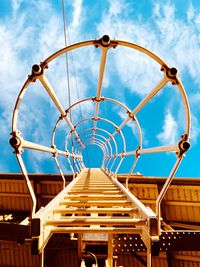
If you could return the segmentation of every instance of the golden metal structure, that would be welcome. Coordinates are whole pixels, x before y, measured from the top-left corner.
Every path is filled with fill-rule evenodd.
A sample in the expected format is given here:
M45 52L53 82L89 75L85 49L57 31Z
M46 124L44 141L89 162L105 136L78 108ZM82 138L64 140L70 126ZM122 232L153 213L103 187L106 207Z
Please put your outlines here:
M79 264L84 267L85 261L82 254L85 247L96 240L107 244L107 258L105 258L105 266L113 267L113 234L139 234L146 247L147 266L152 267L152 253L156 254L159 247L159 239L162 233L161 203L169 187L185 153L190 147L189 141L190 129L190 109L184 88L177 74L177 70L169 66L155 54L148 50L135 44L118 40L111 40L108 34L99 39L82 42L65 47L52 55L38 65L33 65L32 72L24 84L18 96L13 113L12 124L12 130L10 142L13 148L30 192L33 203L31 222L31 231L32 239L42 257L45 248L51 236L56 233L67 233L76 234L79 244ZM159 83L145 96L133 110L129 110L124 104L114 99L102 97L102 88L107 58L110 49L117 49L118 45L136 50L147 55L160 65L163 76ZM95 97L81 100L64 109L46 75L47 69L53 60L62 55L87 46L93 46L101 51L99 74ZM143 148L142 130L136 116L149 101L165 87L168 83L172 83L179 90L184 107L185 115L185 131L177 143L157 147ZM22 138L18 125L18 112L25 93L30 83L39 81L42 85L60 114L52 134L51 147L45 146L31 142ZM128 180L134 169L140 157L144 154L158 153L159 152L173 152L177 155L177 159L156 201L156 209L155 213L128 190ZM48 205L36 212L37 200L22 158L23 149L31 149L49 153L53 155L55 162L63 181L63 189ZM86 169L83 160L82 151L88 143L94 144L100 147L104 155L101 169ZM119 126L113 122L99 116L100 104L104 101L109 101L122 107L126 113L126 117ZM68 115L70 110L87 101L92 101L96 107L93 117L82 118L75 125ZM132 151L127 151L127 141L123 134L123 127L132 121L136 126L139 138L138 146ZM61 120L64 120L70 129L66 138L66 150L57 149L55 143L55 133ZM129 156L135 156L130 173L127 178L125 187L115 178L124 159ZM75 178L66 186L64 175L56 155L65 155ZM113 128L113 133L99 126L99 120L110 124ZM93 126L85 129L81 132L78 126L87 121L93 121ZM72 135L75 141L74 147L70 149L67 142ZM123 145L119 146L115 137L119 134ZM87 240L86 235L92 235L93 240ZM113 171L117 158L119 162ZM100 240L106 235L105 241ZM86 136L86 131L90 133Z

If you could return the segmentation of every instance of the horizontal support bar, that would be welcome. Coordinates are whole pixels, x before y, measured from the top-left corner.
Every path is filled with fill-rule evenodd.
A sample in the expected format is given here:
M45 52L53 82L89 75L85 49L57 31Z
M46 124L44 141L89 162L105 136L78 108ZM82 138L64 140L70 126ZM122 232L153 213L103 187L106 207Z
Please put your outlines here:
M142 228L137 227L137 228L116 227L91 227L93 228L85 227L57 227L59 228L54 228L52 231L52 233L105 233L122 234L141 234L142 232Z
M130 214L135 213L139 210L136 208L120 208L122 207L116 208L98 208L92 207L94 208L74 208L58 209L54 210L54 213L68 214L72 213L79 214L96 213L101 214L101 213L106 214L119 214L126 213Z
M126 156L137 155L154 153L167 152L178 152L179 150L179 149L177 145L170 145L168 146L161 146L150 148L140 149L132 151L126 152L122 153L124 154L119 154L119 153L115 156L122 156L120 155Z

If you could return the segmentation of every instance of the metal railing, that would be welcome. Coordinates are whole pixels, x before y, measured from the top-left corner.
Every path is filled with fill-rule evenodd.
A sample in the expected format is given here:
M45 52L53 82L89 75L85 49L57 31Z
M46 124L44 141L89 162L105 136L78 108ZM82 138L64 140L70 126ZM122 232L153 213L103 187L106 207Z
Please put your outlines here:
M161 202L182 160L185 153L190 147L189 141L190 129L190 111L186 93L175 68L170 67L156 55L145 48L132 43L119 40L112 40L106 35L97 40L91 40L71 45L60 50L50 56L39 64L33 65L31 75L29 75L22 88L18 96L14 109L12 119L12 130L10 142L14 149L16 156L30 192L33 203L32 215L36 213L36 202L37 200L24 163L22 157L24 149L36 150L52 154L59 172L63 181L63 187L66 187L64 174L59 163L58 155L62 155L66 157L69 166L75 177L84 167L83 157L82 154L85 147L89 144L98 145L104 153L102 167L108 174L112 175L112 173L117 174L126 157L131 156L133 161L131 168L127 173L132 174L137 164L141 159L143 154L147 154L165 152L172 152L178 157L163 188L160 193L156 202L156 212L159 223L161 218L160 209ZM111 98L102 97L102 92L104 76L110 48L111 49L116 49L120 46L143 53L154 60L160 66L163 76L156 86L138 103L132 111L121 102ZM62 106L60 101L57 96L46 75L48 68L52 61L62 55L87 46L94 47L101 50L99 71L95 97L86 98L79 101L66 108ZM169 82L178 88L184 108L185 131L177 144L171 144L162 146L143 148L142 130L136 116ZM22 138L18 124L18 115L20 107L27 89L32 82L39 82L41 83L60 115L52 132L51 146L46 146L38 144ZM98 115L103 101L110 102L122 108L126 115L125 118L119 125L111 120ZM87 116L75 123L68 116L69 111L89 101L94 104L94 112L91 116ZM66 121L67 129L65 150L58 149L55 142L55 135L59 125L62 120ZM127 143L131 143L131 137L125 137L123 130L130 122L134 124L137 129L138 137L138 142L133 150L127 152ZM79 126L87 122L91 122L90 127L86 127L81 131ZM111 132L107 127L100 126L100 123L108 124L113 127ZM72 135L74 142L73 147L69 140ZM120 145L116 138L118 134L121 138ZM116 158L120 159L116 167ZM89 138L85 138L88 131Z

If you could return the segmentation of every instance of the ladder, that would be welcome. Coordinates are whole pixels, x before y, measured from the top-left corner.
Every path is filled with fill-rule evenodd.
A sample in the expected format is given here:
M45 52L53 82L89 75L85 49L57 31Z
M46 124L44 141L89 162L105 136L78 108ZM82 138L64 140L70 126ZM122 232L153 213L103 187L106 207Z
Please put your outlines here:
M148 266L151 266L151 252L152 242L158 242L158 222L155 213L150 209L145 206L120 183L113 177L107 174L102 169L83 169L82 172L45 207L39 210L33 217L31 223L31 232L33 243L37 245L38 252L43 253L44 249L50 238L54 233L68 233L72 236L76 235L78 239L78 252L80 264L84 262L82 258L82 254L88 246L95 243L107 245L107 252L105 256L106 266L113 267L113 242L112 244L113 235L120 234L140 234L147 248L147 258Z

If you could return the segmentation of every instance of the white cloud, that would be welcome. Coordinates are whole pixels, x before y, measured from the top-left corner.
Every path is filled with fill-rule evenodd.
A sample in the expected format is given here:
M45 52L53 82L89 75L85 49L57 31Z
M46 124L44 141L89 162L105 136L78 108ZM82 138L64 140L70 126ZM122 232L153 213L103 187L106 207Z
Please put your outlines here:
M130 127L134 135L134 136L138 138L138 132L135 122L131 120L129 120L127 124L128 127ZM127 119L128 116L126 112L120 111L119 110L118 114L122 119L123 120Z
M190 23L193 19L195 15L195 10L191 2L190 1L189 9L188 7L187 14L187 18Z
M19 9L21 4L22 4L23 0L12 0L12 5L13 15L15 16L17 13Z
M135 136L136 140L140 141L139 140L140 136L139 135L138 129L135 122L131 120L130 119L126 125L131 128L132 131L134 136ZM141 145L148 145L148 138L147 140L145 129L141 129L142 135L142 140L143 144ZM126 112L118 111L118 114L122 120L125 120L127 118L127 114ZM130 140L126 140L127 144L129 141ZM139 126L141 127L140 124Z
M73 17L71 25L70 25L74 30L80 27L82 19L83 19L83 13L82 4L82 0L77 0L73 1Z
M106 32L113 38L129 40L143 46L153 51L165 61L171 65L177 67L181 75L190 74L193 80L200 86L200 76L198 75L199 69L200 55L199 51L200 47L199 40L200 29L199 25L199 21L200 16L196 10L195 14L191 5L188 10L189 16L193 23L188 23L188 21L181 19L176 16L176 6L168 0L163 6L163 2L159 1L155 3L153 11L153 17L147 21L143 20L142 22L138 21L138 18L131 17L127 17L127 13L131 14L129 8L118 10L114 12L112 6L112 1L111 1L109 10L103 14L102 21L96 26L100 36ZM130 67L134 74L138 67L141 69L140 65L135 67L133 63L138 62L137 58L131 64L131 60L127 60L128 56L117 58L115 63L120 62L121 68L120 67L121 75L118 68L118 73L123 80L123 82L130 79L130 72L126 64ZM147 89L149 87L150 81L155 82L158 70L150 68L148 63L146 70L143 69L147 78L145 80ZM124 1L117 1L117 6L120 6ZM142 72L138 72L138 77L141 76ZM141 89L140 93L146 90ZM136 81L140 81L138 80L136 74ZM114 16L116 12L118 16ZM142 63L146 64L146 60ZM143 74L142 78L146 76ZM152 77L150 75L154 73Z
M199 136L200 134L200 124L197 118L192 114L191 119L191 131L190 135L192 144L196 144Z
M166 113L162 130L162 132L157 135L157 137L161 144L166 145L170 144L174 144L178 141L177 137L178 133L177 135L178 126L173 116L169 110Z
M12 12L4 21L0 20L0 32L1 36L0 45L0 55L1 59L0 70L1 74L0 79L1 90L0 107L2 111L1 116L1 130L3 137L1 140L1 146L5 152L8 145L9 135L11 127L11 121L12 113L17 96L23 84L31 70L32 65L41 61L51 54L64 46L64 41L62 19L57 13L49 2L42 2L38 5L36 2L31 0L26 3L26 8L21 9L23 0L13 0L11 4ZM51 145L51 132L49 135L49 127L57 120L54 120L56 114L51 109L47 108L48 103L53 104L41 86L34 85L36 89L29 87L23 101L27 105L20 107L19 121L21 122L21 126L19 130L23 130L23 136L26 136L28 140L42 144ZM82 6L82 1L75 1L78 5L74 5L73 31L78 34L81 24ZM64 105L66 109L66 100L63 100L63 87L59 87L55 86L55 90ZM56 71L56 78L58 82L62 76L66 77L66 71L60 66ZM44 153L39 156L30 155L31 159L36 165L41 158L46 159L47 156ZM80 94L82 98L85 94L86 87L83 78L81 78L82 89ZM72 95L73 99L77 99L76 94L73 89ZM10 162L5 160L5 171ZM51 122L47 121L51 118ZM64 77L63 82L64 85Z
M31 69L32 64L37 63L64 46L63 27L62 16L57 13L49 1L43 1L39 4L34 0L26 1L27 9L21 9L24 0L12 0L12 15L0 23L0 56L1 60L0 69L1 73L0 80L1 90L0 107L3 111L1 115L2 132L6 141L9 137L12 110L18 92ZM131 15L132 10L126 1L118 0L109 2L109 7L102 16L100 21L96 22L99 37L106 33L117 39L124 39L146 47L154 51L171 65L179 68L181 76L189 74L196 84L196 94L200 89L200 77L199 73L200 51L199 37L200 33L200 16L191 3L186 13L188 18L184 20L176 17L176 6L169 1L156 1L152 14L152 18L147 21L139 19ZM152 89L161 75L158 65L139 53L131 53L127 48L122 51L118 47L114 52L113 60L105 77L104 87L108 87L117 82L112 75L117 75L122 85L120 94L123 94L124 87L142 97ZM79 86L80 98L84 98L92 87L95 96L99 64L98 53L90 47L86 52L74 56L76 62L77 78ZM33 125L31 132L34 140L43 142L47 135L46 116L53 119L57 116L46 109L46 105L43 106L42 101L53 106L51 101L43 91L33 91L41 102L37 103L35 111L27 106L23 115L30 111L30 118ZM72 4L72 18L68 25L71 39L71 43L84 39L83 25L87 18L82 0L75 0ZM177 125L171 112L167 111L162 131L157 137L161 143L166 143L176 141L177 133ZM62 64L58 64L54 69L54 75L49 77L55 78L53 86L65 109L68 103L63 96L66 92L65 70ZM197 113L192 118L192 139L196 141L199 134L199 124ZM77 100L76 86L73 77L73 72L70 68L71 77L72 102ZM84 115L89 113L91 106L84 106ZM131 129L135 134L135 127L130 124ZM43 137L39 135L39 128L43 132ZM97 36L95 31L91 37ZM47 72L51 73L51 66ZM198 106L197 100L194 105ZM41 114L37 115L39 109ZM24 127L27 117L24 121Z
M112 37L119 39L129 40L135 43L143 46L151 50L161 57L165 62L171 66L177 67L181 78L189 76L196 85L196 92L200 92L200 77L199 72L200 52L200 45L199 41L200 29L199 25L200 21L199 11L190 3L189 7L185 9L186 18L179 18L176 13L178 7L170 1L166 1L164 5L162 1L155 1L152 11L152 18L147 21L144 20L140 21L136 18L132 16L127 17L127 14L131 15L131 11L126 8L120 9L121 4L125 1L118 0L115 8L110 1L110 8L103 14L102 21L98 24L97 28L100 36L106 32ZM115 70L123 85L131 91L141 96L147 94L152 87L157 83L159 75L159 68L153 64L146 58L136 53L132 55L129 50L118 53L117 47L114 65ZM175 121L171 113L167 112L165 120L166 128L163 129L163 133L159 135L161 141L166 142L175 140L178 126L177 127ZM188 82L187 94L191 94L194 90ZM175 129L169 128L173 125ZM200 132L195 131L197 135ZM170 137L169 132L173 135ZM198 121L196 118L196 126ZM196 100L196 106L198 105Z

